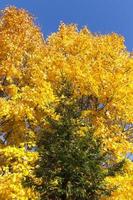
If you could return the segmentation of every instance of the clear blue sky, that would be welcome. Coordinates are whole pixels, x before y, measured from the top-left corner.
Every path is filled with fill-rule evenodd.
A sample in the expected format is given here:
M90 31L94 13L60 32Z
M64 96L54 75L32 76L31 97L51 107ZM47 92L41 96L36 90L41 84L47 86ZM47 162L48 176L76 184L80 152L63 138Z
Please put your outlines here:
M58 26L61 21L68 23L75 23L79 25L79 27L84 27L82 26L87 25L89 29L93 32L106 33L113 32L117 32L125 37L125 43L129 51L133 51L133 0L0 0L0 10L7 6L11 5L15 5L17 7L26 9L33 14L37 18L37 22L41 28L43 32L45 37L51 33L57 31Z

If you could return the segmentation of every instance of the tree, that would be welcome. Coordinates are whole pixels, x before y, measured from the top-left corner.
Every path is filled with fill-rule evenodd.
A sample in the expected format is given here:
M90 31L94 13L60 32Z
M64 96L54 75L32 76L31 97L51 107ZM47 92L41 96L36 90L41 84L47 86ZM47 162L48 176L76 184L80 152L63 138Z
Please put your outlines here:
M101 146L100 145L101 155L105 152L106 158L105 157L106 162L102 160L103 157L101 156L101 161L94 166L99 167L103 161L103 163L108 175L105 181L109 189L116 188L115 193L113 189L110 197L100 197L103 199L113 199L115 195L120 199L123 193L120 194L119 189L120 184L122 189L125 186L121 182L125 179L130 185L129 177L125 170L119 171L128 152L132 152L132 136L130 123L132 123L132 106L133 108L132 95L133 67L133 59L126 50L123 37L116 34L102 35L94 35L85 28L78 32L76 25L68 25L62 24L59 28L58 32L51 35L47 41L47 48L50 50L45 58L45 65L47 68L48 80L50 81L54 91L59 100L59 105L56 107L61 109L63 103L63 108L65 109L62 98L65 98L65 104L68 105L69 111L69 117L66 111L55 109L55 113L59 116L59 121L53 123L50 118L47 122L47 129L44 129L40 135L40 160L37 172L44 182L43 187L38 187L42 192L42 199L49 198L61 199L60 198L76 199L80 198L87 199L88 188L85 187L86 193L79 193L87 196L77 197L78 193L75 189L72 190L74 182L72 178L75 173L72 173L74 168L75 161L71 158L73 154L79 156L79 163L80 161L80 155L83 150L80 146L80 141L84 140L84 144L86 144L86 134L93 138L89 140L92 146L90 153L94 146L93 139L97 140L100 136ZM74 138L76 130L72 128L75 120L70 120L73 116L73 109L71 108L71 104L76 106L78 104L80 108L80 116L77 116L78 121L82 115L81 121L85 121L86 123L84 128L93 127L93 131L88 130L79 132L83 134L79 141L78 146ZM70 84L73 91L72 95L66 99L64 92L59 97L58 95L63 87L62 80L67 80ZM63 187L64 176L61 174L63 166L65 174L68 179L68 185ZM73 135L68 139L64 138L65 133L67 135ZM95 147L95 154L99 156L96 146ZM80 151L75 152L75 148L80 149ZM80 130L78 124L76 124L76 128ZM97 172L94 167L95 174L97 177ZM128 159L124 165L128 165ZM65 194L65 196L61 197L61 193ZM100 176L103 171L99 171ZM73 162L73 167L70 171L72 164ZM133 166L131 163L130 165L131 169ZM63 145L61 145L62 141L64 141ZM87 157L84 166L87 162ZM57 162L63 163L62 165ZM67 162L67 168L65 165ZM126 179L124 174L126 174ZM83 156L82 154L81 161Z
M5 199L5 195L7 200L16 199L37 199L37 193L32 189L24 188L22 183L27 175L32 176L32 171L34 164L34 162L37 158L37 152L31 152L32 148L36 145L36 130L39 125L43 124L45 113L50 112L51 108L49 106L54 101L54 97L50 83L46 80L45 73L45 69L43 69L43 57L46 53L45 48L45 42L39 29L35 26L33 18L23 9L18 9L14 7L11 7L1 11L0 22L0 95L0 104L1 108L0 115L0 129L1 133L0 160L0 200Z
M96 128L95 135L100 135L103 141L103 147L105 151L110 150L117 158L132 150L131 136L130 125L132 122L132 108L133 106L132 99L133 59L126 50L123 37L116 34L102 35L92 35L86 28L79 31L77 29L74 25L61 25L61 26L58 32L49 37L48 42L49 51L48 55L50 58L49 64L50 68L48 72L49 79L53 84L53 88L59 90L60 78L64 73L68 80L72 83L74 90L74 95L80 97L83 102L90 101L86 114Z
M39 137L38 145L39 153L39 162L37 162L36 176L42 179L42 183L37 186L37 190L41 193L40 199L76 200L80 199L87 200L97 200L101 198L101 196L106 196L110 193L113 188L107 189L104 182L105 177L109 176L112 173L118 172L122 167L124 162L121 162L115 166L107 167L108 155L105 153L101 152L101 143L100 138L95 138L93 134L94 134L94 128L90 122L82 115L83 107L88 107L89 105L80 102L79 99L73 97L72 85L64 79L62 82L62 89L58 91L58 96L60 101L55 111L59 119L57 120L48 117L47 122L47 127L49 128L43 130Z
M96 147L96 156L106 154L106 166L116 166L121 163L128 153L133 151L132 142L133 102L132 88L133 90L133 58L124 46L124 38L114 33L106 35L93 35L86 27L79 31L75 25L69 25L61 24L57 33L53 33L46 41L43 37L41 31L37 28L31 15L23 9L19 9L11 7L1 11L0 22L0 104L1 108L0 115L1 140L0 151L0 199L4 199L6 193L7 199L11 199L15 198L20 199L38 199L39 195L34 189L34 185L30 188L24 187L24 180L28 176L40 184L43 179L38 179L32 174L41 149L37 151L32 150L39 145L38 138L46 133L54 134L52 122L56 121L57 125L57 131L62 126L60 123L66 123L65 118L62 122L63 117L62 112L57 110L63 102L62 98L59 94L63 86L61 81L65 78L70 83L73 91L70 101L76 110L76 104L81 105L79 118L89 124L87 131L80 130L81 126L77 123L77 127L81 132L89 133L89 140L92 145ZM125 197L124 195L125 189L130 190L133 176L129 177L133 167L132 163L127 160L123 167L123 174L111 175L105 179L106 186L110 189L112 184L120 189L112 191L110 198L130 198L132 193ZM83 135L79 139L80 146L85 138ZM101 174L101 167L102 160L97 163L100 168L98 169ZM78 132L72 131L76 132L75 141L78 142ZM76 120L71 112L73 118L76 124ZM74 149L79 144L75 143ZM69 102L69 98L65 103ZM92 131L88 128L92 127ZM100 137L100 145L98 143ZM4 181L6 183L3 188Z

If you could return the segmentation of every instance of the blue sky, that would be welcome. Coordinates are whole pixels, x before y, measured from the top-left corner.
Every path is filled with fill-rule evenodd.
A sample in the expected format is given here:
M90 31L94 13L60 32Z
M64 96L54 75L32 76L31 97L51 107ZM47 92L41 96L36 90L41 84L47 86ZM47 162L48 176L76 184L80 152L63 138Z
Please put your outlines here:
M129 51L133 51L133 0L1 0L0 5L0 10L10 5L14 5L17 7L26 9L30 12L37 18L37 22L41 28L43 32L45 37L46 37L53 32L57 31L58 26L61 21L68 23L74 23L78 24L80 28L87 25L89 29L93 32L104 33L102 34L113 32L117 32L125 37L125 43Z

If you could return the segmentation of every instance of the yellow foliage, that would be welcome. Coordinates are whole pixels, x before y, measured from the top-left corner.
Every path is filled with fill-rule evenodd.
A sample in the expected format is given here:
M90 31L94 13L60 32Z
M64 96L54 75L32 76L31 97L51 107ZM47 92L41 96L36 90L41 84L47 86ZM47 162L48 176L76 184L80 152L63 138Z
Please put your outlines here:
M24 9L16 9L14 6L1 11L0 26L0 99L0 104L1 108L0 115L0 130L3 138L1 141L0 158L0 199L6 200L17 199L37 199L38 196L34 189L24 188L22 183L27 175L32 177L32 171L34 168L34 163L37 159L37 155L34 151L30 153L26 148L31 148L36 145L35 136L37 131L36 130L39 125L44 125L45 116L49 113L52 108L51 103L55 102L55 98L50 84L46 79L46 74L43 68L43 57L45 54L45 43L41 33L38 28L34 24L33 19Z
M116 188L114 189L116 190L112 191L111 196L106 198L102 198L101 200L128 200L126 199L132 200L133 188L133 163L130 161L128 159L124 168L124 175L118 175L114 177L108 177L106 180L107 184L109 188L112 187Z
M38 195L33 188L29 189L22 186L22 180L28 175L32 176L32 172L37 155L35 152L31 152L25 151L24 147L20 147L23 142L23 146L29 145L34 146L36 143L36 136L41 128L46 128L45 118L50 115L57 121L60 117L54 112L54 107L61 100L56 98L56 94L62 87L62 80L67 79L71 84L74 91L73 99L80 97L85 106L89 106L85 112L83 108L82 120L88 120L92 125L95 131L95 136L101 138L104 152L110 151L116 160L121 160L129 152L133 152L131 133L127 125L133 123L133 59L127 51L124 45L124 37L114 33L106 35L93 35L86 27L79 31L75 25L69 25L61 24L57 33L54 33L45 41L40 31L34 24L33 18L24 10L11 7L1 11L0 26L0 126L1 132L5 139L0 150L0 199L6 200L17 199L37 199ZM125 171L125 175L119 175L113 178L108 178L107 185L117 185L120 187L107 199L127 199L128 192L128 200L132 198L133 191L132 187L133 177L130 173L130 168L132 172L132 164L128 163L129 169ZM82 128L77 134L81 137L86 133L86 129Z
M22 184L22 181L25 181L25 177L29 175L29 176L33 176L32 174L32 170L34 166L34 163L37 159L37 153L35 152L29 152L24 149L26 148L22 148L12 147L8 146L8 147L1 149L0 150L0 199L5 200L17 199L24 200L22 199L27 200L31 198L34 199L38 199L39 195L37 192L35 192L33 188L24 188Z

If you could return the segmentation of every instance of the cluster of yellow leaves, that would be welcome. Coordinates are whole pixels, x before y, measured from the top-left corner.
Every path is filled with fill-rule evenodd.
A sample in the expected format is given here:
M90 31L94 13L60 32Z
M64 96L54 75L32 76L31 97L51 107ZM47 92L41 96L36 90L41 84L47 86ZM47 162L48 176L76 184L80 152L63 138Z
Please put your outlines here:
M102 198L101 200L128 200L126 199L132 200L133 190L133 165L132 161L128 160L127 160L123 170L123 174L118 174L117 176L111 177L106 178L106 182L109 188L114 188L114 191L112 191L111 196L106 198Z
M0 199L3 200L9 200L14 199L23 200L34 199L34 200L39 198L39 194L36 192L35 192L33 188L24 188L22 184L22 179L23 181L25 180L24 177L29 176L33 177L32 172L32 170L34 166L34 163L37 158L37 153L35 152L29 152L25 150L25 148L20 147L22 148L11 147L10 146L0 150L0 175L1 173L0 180Z
M127 51L124 45L124 38L114 33L106 35L93 35L86 27L79 31L75 25L69 25L61 24L57 33L54 33L45 41L40 31L34 24L33 18L24 10L12 7L1 11L0 22L0 108L0 130L4 137L3 144L1 144L0 155L1 153L0 162L0 199L4 199L5 193L8 199L28 199L31 194L32 199L38 198L32 189L23 188L21 182L24 177L32 171L32 161L37 160L35 152L28 152L20 148L21 143L35 145L37 132L41 127L46 128L45 119L46 115L52 115L57 121L59 117L54 112L54 107L61 100L56 97L57 92L62 88L62 80L64 78L70 82L74 91L73 99L83 98L83 105L89 107L82 114L82 120L88 120L94 129L96 137L101 137L103 144L103 151L109 151L117 160L121 160L129 152L133 152L131 132L127 130L127 124L133 123L133 58ZM120 188L113 193L111 198L125 199L121 195L124 186L128 190L126 186L126 180L131 185L133 178L129 177L129 171L127 171L124 176L119 176L109 179L110 184L119 182ZM81 138L86 132L85 127L77 133ZM9 169L11 164L12 169Z
M1 125L2 132L7 132L10 128L12 123L13 142L12 137L8 138L8 143L20 142L16 139L21 138L28 133L25 121L30 121L32 125L37 125L38 121L36 120L39 119L39 123L41 123L41 117L43 118L45 112L50 110L49 106L55 99L50 83L46 79L46 74L43 68L43 58L45 50L45 43L41 33L38 28L34 25L32 17L24 10L19 10L13 7L5 9L1 14L0 25L0 44L1 42L0 51L0 91L0 102L1 108L0 115L1 121L2 127ZM15 139L15 133L19 126L19 132L16 136L17 138Z
M76 25L68 25L62 24L59 28L58 32L51 35L48 39L47 44L49 51L45 59L45 63L47 67L48 79L52 83L55 90L59 90L62 78L64 77L71 82L74 89L75 96L80 97L85 97L92 96L91 107L88 112L88 118L90 118L96 129L95 135L97 135L101 137L105 146L105 150L110 150L114 152L116 156L126 152L132 151L132 146L127 140L127 134L125 133L125 129L122 123L132 123L133 119L133 58L126 50L123 37L113 33L108 35L94 35L84 28L78 31Z
M37 158L37 154L33 151L33 152L26 151L25 148L30 146L31 150L37 141L35 139L38 126L44 125L45 116L51 112L52 108L51 103L55 102L55 98L50 84L46 79L46 74L43 68L43 57L45 54L45 42L39 29L34 24L33 19L24 9L16 9L14 6L1 11L0 22L0 108L1 106L0 115L0 129L1 133L0 160L0 199L6 200L17 199L38 199L38 194L34 190L34 188L23 187L23 182L26 176L31 176L34 164ZM23 148L19 147L23 146Z

